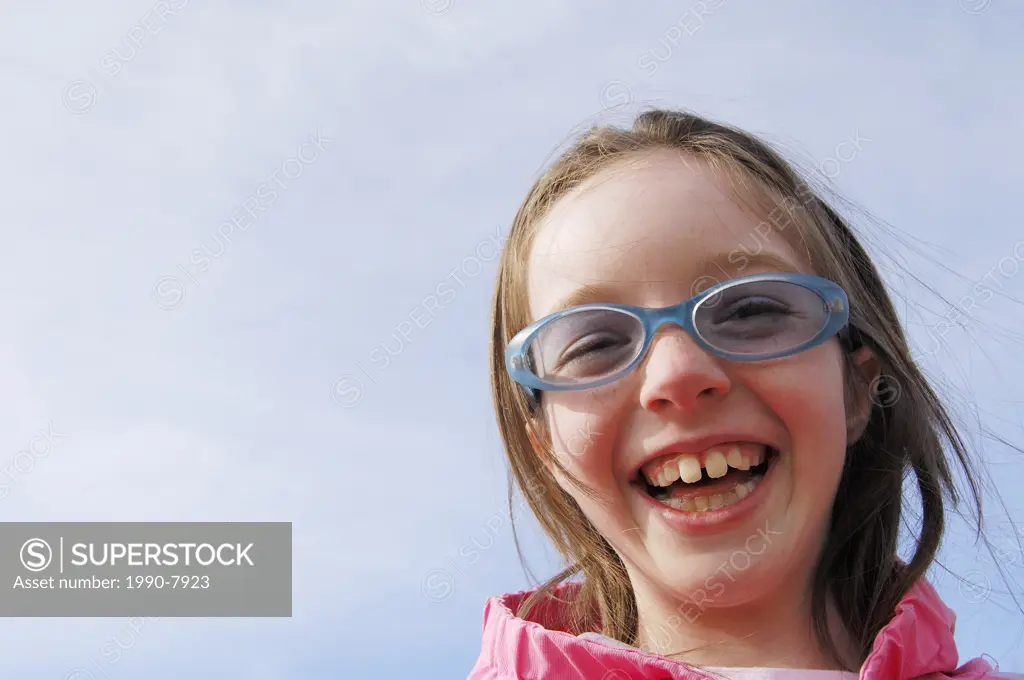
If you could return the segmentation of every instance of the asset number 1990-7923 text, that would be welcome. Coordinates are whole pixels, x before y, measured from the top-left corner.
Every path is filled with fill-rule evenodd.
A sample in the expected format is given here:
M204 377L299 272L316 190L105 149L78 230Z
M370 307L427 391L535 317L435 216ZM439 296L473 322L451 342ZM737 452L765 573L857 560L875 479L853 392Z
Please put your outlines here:
M202 589L209 589L209 575L177 575L166 577L159 575L136 575L128 578L127 587L131 589L140 588L159 588Z

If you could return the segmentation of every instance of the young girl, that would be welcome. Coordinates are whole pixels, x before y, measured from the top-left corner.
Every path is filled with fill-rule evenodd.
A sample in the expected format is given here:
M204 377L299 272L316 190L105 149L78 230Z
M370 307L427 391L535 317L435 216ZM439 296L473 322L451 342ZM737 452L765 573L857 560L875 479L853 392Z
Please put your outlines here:
M492 384L500 430L517 485L569 567L538 589L491 599L485 609L482 651L469 679L856 678L871 679L1024 677L998 674L981 658L958 664L953 616L924 577L941 541L947 502L955 501L952 464L961 465L980 513L980 501L962 443L946 411L916 366L883 281L846 223L771 149L748 133L686 113L653 110L638 117L632 129L595 128L562 155L529 192L513 223L501 261L493 307ZM896 554L906 474L920 491L920 528L914 553L905 562Z

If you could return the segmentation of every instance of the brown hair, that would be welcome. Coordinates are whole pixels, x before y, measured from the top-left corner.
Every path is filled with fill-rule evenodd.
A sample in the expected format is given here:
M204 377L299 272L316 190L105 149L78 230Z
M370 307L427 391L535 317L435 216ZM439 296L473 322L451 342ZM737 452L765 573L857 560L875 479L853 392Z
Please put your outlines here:
M687 112L655 110L639 114L631 129L596 127L583 134L533 185L514 218L501 259L492 306L491 379L498 424L507 453L511 474L542 528L569 566L542 585L518 613L524 617L568 578L583 577L571 604L576 630L598 628L609 637L636 645L638 620L636 605L625 567L609 543L595 530L572 497L560 487L545 461L573 479L548 449L532 443L549 441L541 412L531 409L519 387L506 372L503 353L509 340L531 321L526 290L527 263L538 224L555 202L593 176L642 152L669 149L703 161L753 197L776 230L793 226L816 273L841 285L849 295L853 346L867 345L880 360L882 380L866 386L846 354L847 404L873 389L875 396L864 433L850 445L833 507L828 535L814 576L812 602L813 624L822 649L839 661L826 615L829 598L834 602L841 621L863 661L880 629L889 621L900 598L930 567L943 535L946 507L959 501L951 470L951 460L961 467L980 523L982 498L964 444L944 406L912 358L898 316L881 277L848 225L779 154L752 134ZM906 519L903 480L911 472L921 499L914 554L904 563L896 554L900 521ZM509 479L509 503L513 496L513 480Z

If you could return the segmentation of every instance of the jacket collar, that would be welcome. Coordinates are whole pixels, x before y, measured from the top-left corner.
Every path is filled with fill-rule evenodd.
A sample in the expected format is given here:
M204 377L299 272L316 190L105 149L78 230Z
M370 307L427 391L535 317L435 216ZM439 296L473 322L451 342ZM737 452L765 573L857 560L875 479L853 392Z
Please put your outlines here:
M576 636L567 629L567 609L564 603L580 586L570 581L555 588L557 599L551 598L535 609L529 622L514 615L532 591L523 591L489 599L484 610L484 630L481 654L470 678L498 678L587 677L624 678L662 678L676 680L702 680L708 676L684 663L645 653L637 649L621 649ZM921 579L898 603L893 618L876 636L872 650L860 669L860 680L908 680L921 677L980 678L993 671L985 661L977 658L957 669L958 655L954 639L955 615L926 579Z

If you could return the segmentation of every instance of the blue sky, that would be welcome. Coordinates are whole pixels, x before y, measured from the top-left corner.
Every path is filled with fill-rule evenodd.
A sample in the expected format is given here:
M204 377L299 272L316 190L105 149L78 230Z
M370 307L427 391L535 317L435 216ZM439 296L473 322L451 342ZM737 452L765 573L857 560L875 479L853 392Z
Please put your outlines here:
M95 677L465 678L477 655L485 598L526 587L508 527L503 456L491 409L487 371L488 309L496 261L491 254L534 177L569 133L595 121L624 122L643 105L686 107L761 134L876 219L857 223L892 284L916 347L937 348L921 359L967 424L966 437L986 466L1016 521L1024 521L1018 486L1024 482L1022 456L978 437L977 422L1021 443L1021 310L1024 208L1019 200L1024 152L1022 10L1003 0L847 4L706 0L701 18L684 2L613 3L552 0L481 4L455 0L299 3L102 0L23 3L7 8L0 29L0 75L5 86L3 119L4 243L0 256L1 466L49 426L64 435L26 473L15 472L0 506L5 521L128 520L292 521L294 525L294 617L278 620L7 619L0 623L2 667L12 678L64 678L80 667ZM969 585L939 573L936 585L957 613L961 658L987 652L1006 670L1024 671L1024 628L992 561L956 526L942 557ZM1024 560L1007 517L992 505L990 532L1003 566L1020 584ZM960 325L947 328L937 320L964 296L985 278L1001 290ZM531 565L539 576L552 573L556 560L520 510ZM426 297L444 298L428 326L413 325ZM407 340L386 367L379 351L403 330ZM116 638L121 655L102 654Z

